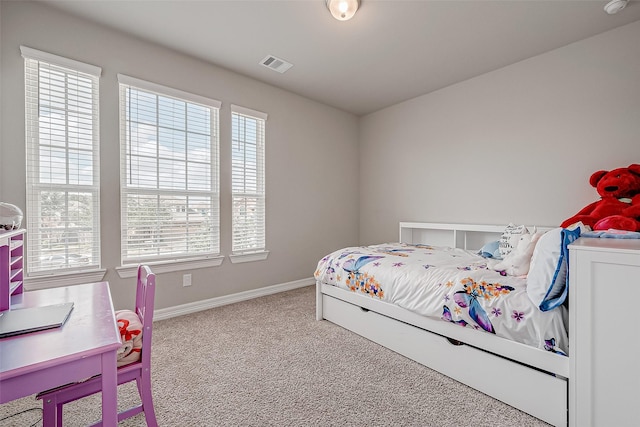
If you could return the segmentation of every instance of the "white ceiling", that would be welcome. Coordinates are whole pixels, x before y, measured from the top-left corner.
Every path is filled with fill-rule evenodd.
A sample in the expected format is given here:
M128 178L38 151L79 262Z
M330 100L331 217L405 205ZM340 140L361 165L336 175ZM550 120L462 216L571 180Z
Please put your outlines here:
M161 1L139 0L46 0L50 5L202 59L223 67L358 115L366 114L394 104L438 89L640 19L640 2L634 1L616 15L608 15L602 9L608 0L474 0L470 1L398 0L361 0L361 8L352 20L343 22L333 19L325 6L325 0L199 0ZM295 64L283 75L258 64L269 53Z

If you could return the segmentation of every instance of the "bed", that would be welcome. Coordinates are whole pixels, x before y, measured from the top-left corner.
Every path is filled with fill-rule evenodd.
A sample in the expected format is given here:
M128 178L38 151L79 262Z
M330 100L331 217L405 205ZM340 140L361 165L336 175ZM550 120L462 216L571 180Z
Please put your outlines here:
M588 323L589 313L574 311L587 318L580 320L566 307L574 301L573 294L556 307L543 312L527 297L527 277L511 277L492 270L477 252L483 245L501 238L506 226L401 222L398 242L340 249L320 260L316 272L316 317L335 323L549 423L558 426L591 424L590 416L575 424L578 416L569 415L583 406L592 415L599 406L594 403L595 395L579 391L576 371L588 377L596 364L591 358L577 358L575 338L572 333L578 322ZM637 242L622 242L636 255L631 257L640 273L640 246ZM621 408L612 416L623 417L628 411ZM590 337L588 343L595 342L590 331L581 333ZM611 411L602 409L601 413L610 419ZM547 232L555 229L540 227L538 231ZM576 360L589 362L584 365L575 364Z

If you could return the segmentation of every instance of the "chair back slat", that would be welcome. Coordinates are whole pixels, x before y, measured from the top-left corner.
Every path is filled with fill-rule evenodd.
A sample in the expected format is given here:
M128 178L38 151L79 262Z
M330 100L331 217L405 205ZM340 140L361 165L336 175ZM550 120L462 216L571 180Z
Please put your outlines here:
M136 312L140 318L143 328L142 341L141 358L140 362L150 368L151 345L152 337L152 329L155 294L155 275L147 265L138 265L136 297Z

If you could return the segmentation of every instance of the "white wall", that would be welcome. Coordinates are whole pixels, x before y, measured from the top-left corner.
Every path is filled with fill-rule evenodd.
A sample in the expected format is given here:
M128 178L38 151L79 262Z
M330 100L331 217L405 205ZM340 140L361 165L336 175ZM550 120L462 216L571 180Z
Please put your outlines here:
M120 264L118 99L117 72L223 101L221 119L221 248L224 255L230 252L230 103L269 113L266 140L267 226L267 244L270 254L267 261L232 265L227 258L221 267L193 271L193 287L181 287L182 272L159 275L156 308L162 308L311 277L318 261L325 254L342 246L358 244L357 167L358 118L352 115L164 48L85 21L38 3L2 1L1 5L1 117L0 200L25 207L24 89L23 62L19 49L21 45L103 67L103 73L100 81L102 242L103 267L108 269L106 279L110 281L116 308L131 304L134 289L131 279L122 281L113 269Z
M397 225L400 220L417 221L504 224L510 222L556 226L599 196L588 181L592 172L640 163L640 21L630 24L371 114L362 118L360 124L360 244L397 240Z

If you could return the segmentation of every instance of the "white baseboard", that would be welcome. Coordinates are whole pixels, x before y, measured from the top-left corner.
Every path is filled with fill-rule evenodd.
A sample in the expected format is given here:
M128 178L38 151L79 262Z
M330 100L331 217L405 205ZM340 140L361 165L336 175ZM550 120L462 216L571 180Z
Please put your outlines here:
M308 278L299 280L265 287L257 289L209 299L180 305L156 310L154 312L154 321L163 320L217 307L247 300L299 288L315 284L315 278Z

